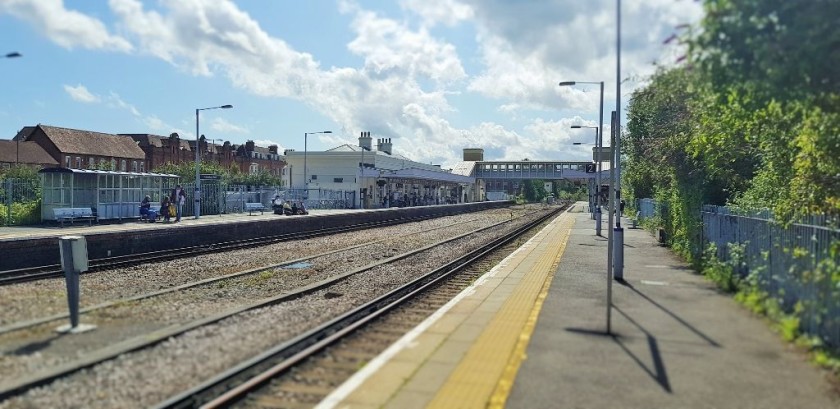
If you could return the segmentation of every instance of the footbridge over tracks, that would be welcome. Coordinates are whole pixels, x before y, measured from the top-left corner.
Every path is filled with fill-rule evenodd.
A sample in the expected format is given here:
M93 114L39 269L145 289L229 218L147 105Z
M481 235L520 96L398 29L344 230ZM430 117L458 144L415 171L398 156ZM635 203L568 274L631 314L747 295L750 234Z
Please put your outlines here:
M569 161L536 161L532 160L512 161L482 161L465 161L456 165L452 172L475 177L480 190L487 192L504 192L508 194L514 194L519 191L522 181L529 180L542 180L546 182L565 180L580 184L587 184L591 190L594 187L598 175L595 162ZM609 165L605 163L602 168L601 175L601 186L609 186Z

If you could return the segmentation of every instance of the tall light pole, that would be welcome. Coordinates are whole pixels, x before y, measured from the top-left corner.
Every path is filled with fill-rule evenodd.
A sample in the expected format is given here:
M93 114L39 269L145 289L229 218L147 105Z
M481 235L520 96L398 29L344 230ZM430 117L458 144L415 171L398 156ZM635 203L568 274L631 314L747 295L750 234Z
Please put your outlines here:
M22 57L21 53L15 52L11 52L6 54L4 57L7 58L15 58ZM20 140L16 138L16 166L20 165L19 164L19 146Z
M585 81L587 82L575 81L565 81L559 83L559 86L573 86L577 84L592 84L600 86L599 124L596 133L597 168L596 183L597 184L596 191L600 194L601 183L602 163L601 152L603 148L603 119L604 97L604 81L597 82ZM598 199L595 204L596 234L600 235L601 215L600 199Z
M228 104L226 105L204 108L199 108L195 110L196 122L196 135L195 158L195 176L194 211L194 219L199 219L200 215L201 186L200 179L200 138L199 115L200 111L216 109L230 109L234 107Z
M601 236L601 215L599 203L601 198L599 198L600 192L601 180L600 169L596 168L595 190L592 196L594 197L594 206L592 214L592 218L596 220L596 235ZM599 133L600 129L596 126L590 126L572 125L571 129L578 129L587 128L595 130L595 152L594 158L600 166L601 154L598 144L600 134Z
M613 262L613 277L617 280L623 280L624 245L623 230L621 226L620 201L621 203L621 171L620 156L621 118L620 114L621 96L621 76L620 72L621 66L620 62L621 48L621 0L616 0L616 16L617 20L616 41L616 94L615 143L614 147L615 163L615 200L613 204L613 208L616 213L616 222L614 230L613 238L615 242L613 248L614 253Z
M308 146L307 148L308 143L307 142L309 134L331 134L333 131L325 130L327 131L309 132L305 132L305 141L304 164L304 176L305 198L309 197L308 196L308 185L307 164Z

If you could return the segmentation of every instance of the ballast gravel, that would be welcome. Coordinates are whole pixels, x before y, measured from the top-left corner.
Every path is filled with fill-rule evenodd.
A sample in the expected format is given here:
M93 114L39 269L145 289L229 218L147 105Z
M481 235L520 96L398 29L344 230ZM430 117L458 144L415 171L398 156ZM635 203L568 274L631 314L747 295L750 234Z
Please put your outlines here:
M486 234L473 235L405 259L360 273L327 288L291 301L242 313L171 338L153 347L123 355L0 403L0 408L63 407L96 408L129 407L146 407L162 401L262 351L287 340L420 275L460 255L512 230L512 225L489 230ZM165 321L180 322L194 318L195 308L184 308L184 300L190 300L191 305L220 311L230 307L226 299L259 298L266 296L262 291L282 291L300 286L292 277L308 282L348 271L355 265L367 264L372 260L360 260L366 256L338 253L333 260L318 260L312 268L290 273L286 271L257 279L263 282L247 282L255 277L237 279L211 291L195 289L196 294L178 292L152 309L145 310L144 314L158 314ZM404 251L402 244L413 240L402 240L400 245L392 243L374 247L382 257ZM16 365L0 365L3 374L32 369L25 360L18 360ZM358 243L372 238L338 238L319 238L338 248L355 239ZM313 248L310 254L321 253L326 245L299 246ZM407 235L410 230L403 227L389 234ZM510 212L506 210L489 219L510 217ZM429 231L432 227L426 221L416 231ZM301 274L313 274L312 280L302 280ZM437 222L451 225L457 217ZM295 248L294 255L306 254ZM466 223L464 230L476 228ZM455 236L448 231L443 237ZM206 277L193 272L194 277ZM416 248L419 243L410 243ZM175 285L167 281L165 285Z

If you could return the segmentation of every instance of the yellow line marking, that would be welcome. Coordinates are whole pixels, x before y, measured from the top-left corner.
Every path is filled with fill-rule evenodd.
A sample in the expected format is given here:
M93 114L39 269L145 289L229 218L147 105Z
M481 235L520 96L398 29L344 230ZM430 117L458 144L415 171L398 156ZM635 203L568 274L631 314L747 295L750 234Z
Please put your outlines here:
M575 219L563 213L559 218L555 232L542 241L556 240L556 246L550 246L528 273L521 280L512 294L498 311L493 319L477 339L464 358L453 371L445 384L430 403L428 407L503 407L509 394L519 368L526 357L526 350L553 277L565 248Z

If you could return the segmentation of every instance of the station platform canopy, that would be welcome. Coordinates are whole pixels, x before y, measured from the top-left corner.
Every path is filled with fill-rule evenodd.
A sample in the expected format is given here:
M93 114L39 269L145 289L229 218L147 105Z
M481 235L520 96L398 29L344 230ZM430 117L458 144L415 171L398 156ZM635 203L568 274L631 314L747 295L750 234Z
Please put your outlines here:
M43 198L41 209L41 220L55 220L53 209L62 208L92 208L99 220L131 218L139 217L139 204L145 195L149 195L153 202L158 202L179 182L179 176L171 174L147 173L61 168L46 168L39 171L42 180Z

